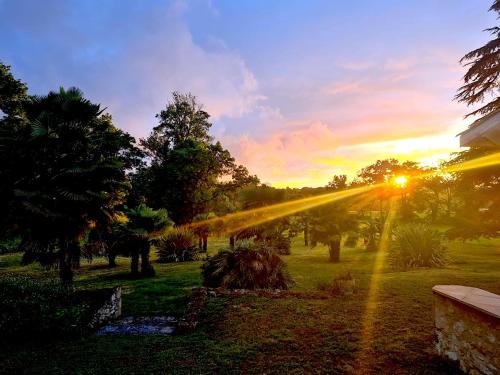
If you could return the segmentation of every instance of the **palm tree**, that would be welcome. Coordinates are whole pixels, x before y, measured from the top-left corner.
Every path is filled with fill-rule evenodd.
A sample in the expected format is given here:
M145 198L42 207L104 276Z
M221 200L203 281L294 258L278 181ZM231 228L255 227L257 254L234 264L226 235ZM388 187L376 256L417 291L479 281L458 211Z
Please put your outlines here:
M337 203L335 204L331 204L315 209L312 216L310 234L310 246L314 247L319 243L326 245L329 251L329 257L331 262L340 262L340 255L342 235L345 232L357 229L357 222L353 216L349 214L343 205Z
M155 272L151 264L149 259L151 244L165 233L165 230L173 224L169 218L166 211L162 209L155 210L142 204L137 207L126 211L128 220L126 224L119 225L115 232L118 239L115 244L111 246L110 251L114 253L128 254L131 258L131 273L135 276L139 275L139 258L141 261L141 274L144 276L154 276Z
M61 88L59 92L51 92L45 97L31 97L25 109L26 121L16 144L20 171L13 187L13 204L16 208L16 229L23 237L21 248L25 251L24 262L39 261L47 265L58 262L61 279L66 283L71 283L73 276L72 266L77 265L80 257L80 243L90 229L98 223L112 220L114 207L123 200L129 185L125 175L126 161L122 155L133 148L133 138L114 127L110 115L104 115L100 106L84 99L82 92L75 88L65 90Z

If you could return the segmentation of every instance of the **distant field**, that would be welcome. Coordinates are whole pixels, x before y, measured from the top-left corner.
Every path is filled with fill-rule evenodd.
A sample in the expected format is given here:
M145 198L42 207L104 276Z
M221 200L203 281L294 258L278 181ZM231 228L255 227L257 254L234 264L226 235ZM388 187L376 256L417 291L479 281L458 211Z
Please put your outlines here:
M328 263L327 250L321 246L311 250L302 245L302 238L295 238L291 256L284 256L295 283L292 289L301 293L280 299L251 296L209 299L200 328L190 334L167 337L144 336L90 337L80 340L36 344L11 345L4 343L0 349L0 373L51 374L120 374L125 373L146 374L169 373L313 373L317 372L344 373L458 373L454 365L443 361L433 354L432 286L436 284L458 284L478 287L500 294L500 240L484 240L467 243L453 242L448 246L453 263L442 269L422 269L405 272L392 272L386 268L379 277L376 297L372 296L370 308L373 314L367 328L365 309L372 279L372 269L375 255L360 248L343 249L340 264ZM123 314L136 316L182 314L192 287L201 285L200 262L169 264L154 264L158 276L151 279L133 280L128 277L128 259L118 258L119 268L108 270L103 259L83 266L76 276L77 287L84 288L117 285L124 285ZM353 296L332 297L316 292L319 283L328 281L349 270L357 280L358 290ZM55 271L44 271L38 266L19 267L20 254L0 256L0 272L23 272L51 277ZM226 240L210 240L210 254L226 244ZM366 341L367 330L371 340Z

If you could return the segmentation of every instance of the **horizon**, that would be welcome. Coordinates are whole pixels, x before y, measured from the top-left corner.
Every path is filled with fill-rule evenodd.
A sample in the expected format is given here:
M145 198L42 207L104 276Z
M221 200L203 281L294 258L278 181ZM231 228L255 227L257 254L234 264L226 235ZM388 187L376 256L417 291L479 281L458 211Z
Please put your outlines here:
M345 174L352 178L359 169L379 159L394 158L431 165L460 149L456 135L474 120L462 117L472 109L452 100L466 70L458 63L461 56L485 43L490 35L481 31L496 24L494 14L488 11L491 1L426 1L402 5L392 1L375 4L364 1L351 4L320 1L307 5L297 2L240 2L237 6L229 1L162 2L148 3L114 1L99 5L99 13L95 12L95 3L61 2L57 1L22 3L4 0L0 4L0 16L5 20L0 27L0 56L17 77L28 84L31 94L44 94L60 86L80 88L90 100L108 108L116 126L129 132L136 138L146 137L156 124L154 116L170 101L172 91L190 92L198 97L212 117L211 133L241 163L264 182L276 187L324 187L333 174Z

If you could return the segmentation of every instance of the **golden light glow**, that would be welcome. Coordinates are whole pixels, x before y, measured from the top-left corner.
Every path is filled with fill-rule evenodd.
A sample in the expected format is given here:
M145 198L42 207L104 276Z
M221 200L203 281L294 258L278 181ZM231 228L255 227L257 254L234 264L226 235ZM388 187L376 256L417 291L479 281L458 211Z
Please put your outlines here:
M219 235L232 234L245 229L270 221L323 205L329 203L345 199L366 193L387 185L388 184L374 184L345 190L296 200L244 211L191 224L187 227L194 228L206 225L213 225L213 232L218 232ZM441 169L437 172L435 171L427 172L417 176L412 176L412 178L423 178L437 173L444 174L458 172L487 167L500 164L500 152L489 155ZM408 185L408 177L404 176L398 176L390 182L402 188Z
M442 173L462 172L469 170L482 168L494 166L500 164L500 152L481 157L461 163L457 163L457 164L447 167L442 170Z
M393 183L400 188L404 188L407 186L408 180L406 176L398 176L393 179Z
M320 195L296 200L244 211L195 223L189 225L190 228L194 228L207 225L213 225L215 231L221 234L231 234L270 221L323 205L329 203L356 196L365 193L383 185L371 185Z
M378 307L379 292L381 275L385 267L387 255L391 239L393 225L396 217L398 206L397 197L392 197L389 202L389 210L381 234L378 250L375 256L370 283L363 321L360 348L357 354L358 373L367 373L369 368L370 363L366 359L373 343L375 322L375 313Z

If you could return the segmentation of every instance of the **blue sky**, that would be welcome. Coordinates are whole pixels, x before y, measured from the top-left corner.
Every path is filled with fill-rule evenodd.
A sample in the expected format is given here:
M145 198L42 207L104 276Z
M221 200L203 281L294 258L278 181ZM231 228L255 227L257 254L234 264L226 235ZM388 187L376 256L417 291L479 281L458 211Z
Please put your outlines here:
M458 148L458 140L453 136L467 125L461 118L469 109L451 100L464 72L457 61L465 53L489 40L483 29L498 24L494 14L487 12L491 0L355 1L230 1L203 0L187 1L118 0L114 1L0 0L0 59L12 66L15 75L27 83L32 93L43 94L62 86L78 86L92 100L107 107L117 125L138 137L145 137L155 124L155 116L168 101L172 90L189 91L198 96L212 116L214 125L212 132L237 158L265 181L278 186L323 185L333 173L353 174L365 164L389 156L433 162Z

